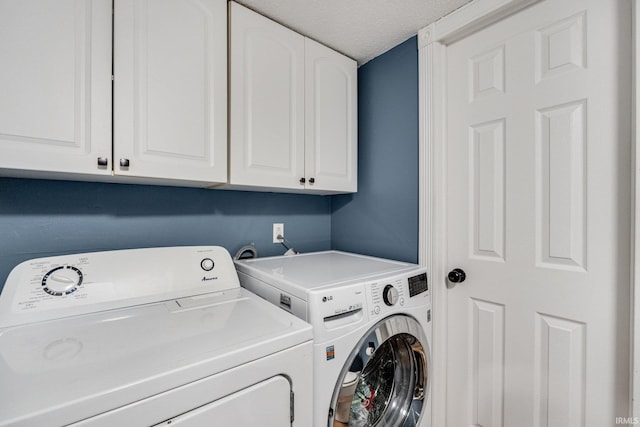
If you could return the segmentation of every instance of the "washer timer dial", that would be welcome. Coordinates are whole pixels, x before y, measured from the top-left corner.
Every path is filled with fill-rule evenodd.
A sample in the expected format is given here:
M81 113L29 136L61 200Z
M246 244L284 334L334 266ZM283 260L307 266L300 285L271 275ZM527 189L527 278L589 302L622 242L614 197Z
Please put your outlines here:
M54 296L62 296L71 294L76 291L83 281L83 275L80 269L73 266L66 265L55 268L46 273L42 280L42 288L44 292Z
M399 293L397 289L393 286L389 284L387 285L386 285L383 291L383 298L384 302L387 306L391 306L395 305L398 300L399 296Z

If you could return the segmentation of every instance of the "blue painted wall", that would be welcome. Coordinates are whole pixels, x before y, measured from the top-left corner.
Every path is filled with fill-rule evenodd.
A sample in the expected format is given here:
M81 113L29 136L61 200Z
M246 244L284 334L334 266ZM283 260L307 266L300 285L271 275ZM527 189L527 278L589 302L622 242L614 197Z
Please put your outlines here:
M260 256L281 255L286 249L281 245L272 243L272 222L284 222L286 236L300 251L330 250L331 197L135 185L0 178L0 289L13 266L27 259L70 253L143 247L183 245L222 245L234 254L238 249L251 241L255 243Z
M413 37L359 68L358 77L359 186L357 194L334 196L332 200L332 221L331 238L332 248L409 262L417 262L418 258L418 71L417 38Z

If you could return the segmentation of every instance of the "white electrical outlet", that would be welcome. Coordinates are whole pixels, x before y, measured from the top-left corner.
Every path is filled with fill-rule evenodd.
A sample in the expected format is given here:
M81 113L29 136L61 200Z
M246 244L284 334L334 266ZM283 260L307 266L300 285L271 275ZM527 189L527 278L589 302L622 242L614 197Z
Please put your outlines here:
M280 223L274 223L273 226L273 243L282 243L284 240L284 224ZM278 236L282 236L279 239Z

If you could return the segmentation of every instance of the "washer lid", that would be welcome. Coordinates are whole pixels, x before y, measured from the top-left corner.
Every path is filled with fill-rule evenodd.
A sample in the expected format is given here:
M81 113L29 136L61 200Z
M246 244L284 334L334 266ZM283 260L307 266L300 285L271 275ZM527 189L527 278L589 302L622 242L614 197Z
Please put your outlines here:
M0 329L0 425L19 424L62 425L83 419L252 361L312 339L311 327L305 323L241 288L218 293L52 320Z
M310 290L371 278L385 274L393 274L403 271L416 268L416 265L402 262L337 251L325 251L323 252L309 253L296 255L242 260L235 260L237 270L248 275L252 276L306 300L306 293Z

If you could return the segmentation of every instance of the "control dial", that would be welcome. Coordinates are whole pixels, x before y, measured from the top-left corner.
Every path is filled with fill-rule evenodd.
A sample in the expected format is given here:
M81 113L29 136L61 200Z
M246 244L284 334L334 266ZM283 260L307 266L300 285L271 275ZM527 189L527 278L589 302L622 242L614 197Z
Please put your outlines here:
M206 271L210 271L214 268L215 264L213 260L210 258L204 258L201 262L201 268Z
M47 273L45 275L42 280L42 288L44 292L54 296L61 296L68 295L76 291L83 281L83 273L76 267L67 265L54 268Z
M387 306L391 306L395 305L398 300L399 296L399 294L396 288L389 284L387 285L386 285L383 291L383 298L384 302Z

